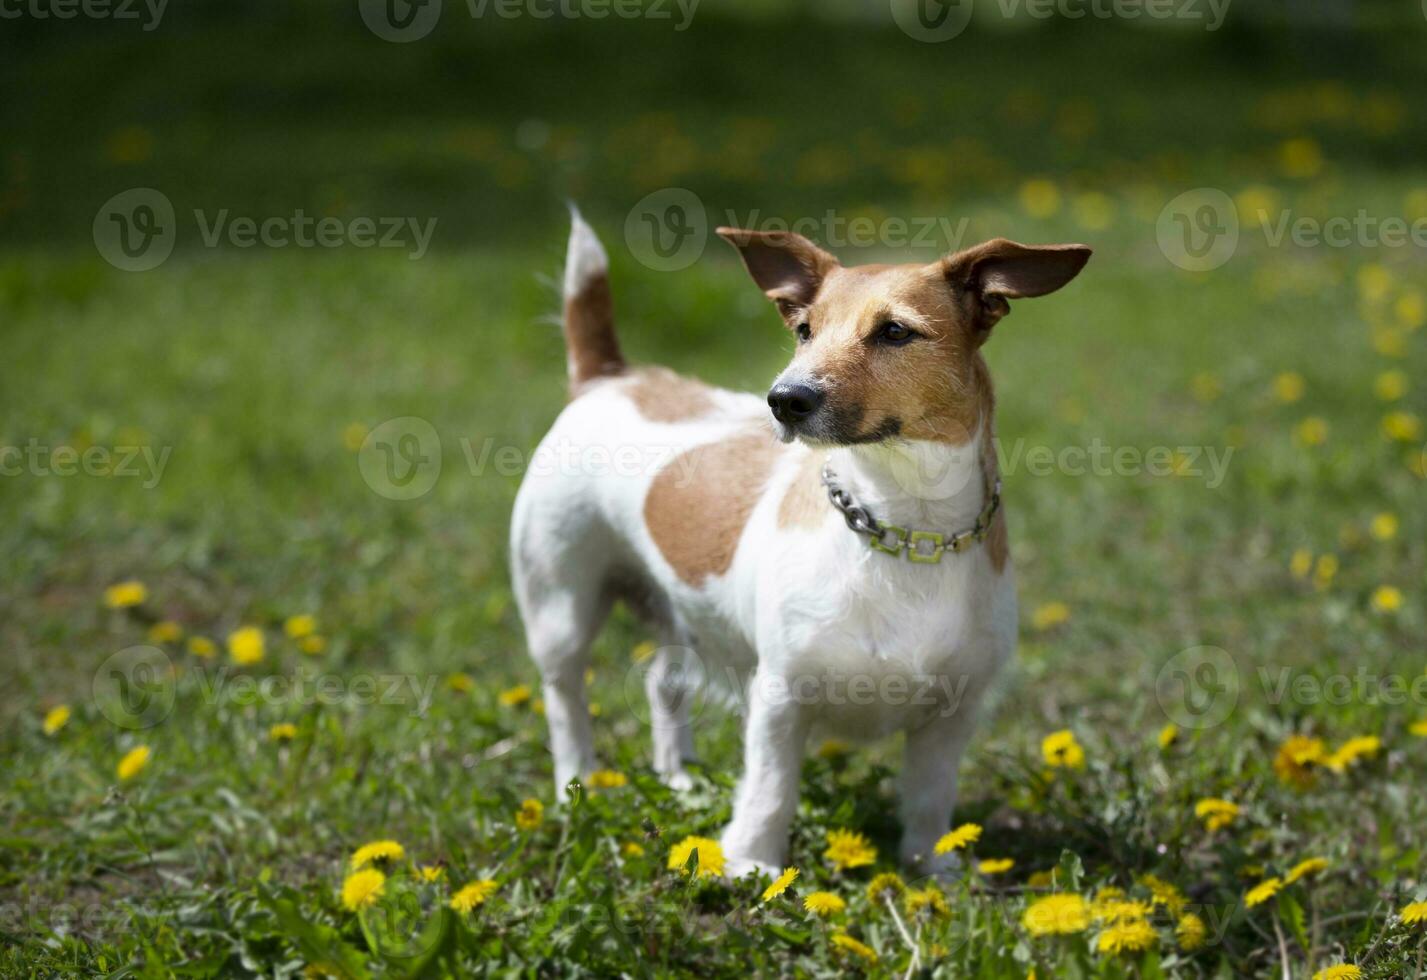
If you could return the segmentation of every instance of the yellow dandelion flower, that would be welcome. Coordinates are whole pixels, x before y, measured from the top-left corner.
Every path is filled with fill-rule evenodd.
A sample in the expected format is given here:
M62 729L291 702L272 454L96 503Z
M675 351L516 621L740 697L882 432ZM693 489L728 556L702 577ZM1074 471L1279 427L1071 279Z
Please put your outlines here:
M830 941L835 950L857 956L869 963L875 963L878 959L878 955L874 949L843 932L832 934Z
M1323 169L1324 159L1321 147L1314 139L1307 137L1299 137L1284 141L1279 148L1279 163L1282 174L1290 178L1310 178L1315 176Z
M1261 882L1249 890L1245 895L1245 903L1247 907L1255 907L1274 897L1283 888L1283 882L1280 878L1272 877Z
M1210 403L1217 399L1222 393L1222 383L1213 373L1202 372L1193 376L1190 383L1191 392L1196 399L1203 403Z
M624 856L629 857L642 857L646 851L641 844L631 841L625 843L621 849Z
M294 739L298 733L297 725L288 722L274 724L269 728L268 735L269 740L274 742L283 741L288 741Z
M1059 211L1061 204L1060 192L1054 183L1045 179L1033 179L1022 183L1019 192L1019 199L1022 207L1030 217L1042 219L1049 218Z
M1033 872L1027 879L1027 887L1032 888L1050 888L1053 882L1053 874L1049 871L1042 870Z
M1391 540L1396 537L1399 529L1399 521L1396 515L1388 512L1382 512L1374 515L1369 524L1369 532L1374 539L1383 542Z
M712 839L692 835L686 837L671 848L667 864L668 869L702 878L717 877L723 874L726 860L720 843ZM688 867L689 861L697 853L697 862L694 870Z
M116 773L119 780L128 781L140 774L147 766L151 758L151 749L147 746L140 745L132 749L121 758L116 768Z
M996 859L985 859L978 862L975 868L981 875L992 876L1004 873L1014 867L1015 863L1014 859L1008 858L1000 858Z
M1383 266L1375 264L1366 264L1359 269L1356 278L1359 293L1362 298L1370 302L1379 302L1386 298L1395 283L1395 279L1391 271Z
M529 685L521 684L503 691L498 696L498 700L501 705L507 707L517 707L525 704L531 700L532 692Z
M350 867L354 870L359 869L369 864L380 864L394 862L402 859L405 855L404 847L398 842L393 840L380 840L365 844L357 849L353 854L350 860Z
M1146 919L1151 910L1149 905L1142 901L1125 899L1121 899L1097 904L1091 909L1097 920L1109 923L1122 923Z
M1414 925L1427 922L1427 901L1410 903L1401 909L1399 913L1404 923Z
M1042 752L1046 764L1053 768L1083 769L1085 762L1084 752L1071 729L1065 729L1047 735L1042 742Z
M1109 905L1125 898L1125 890L1116 886L1104 886L1097 890L1092 900L1090 908L1092 916L1099 918L1103 910Z
M72 714L71 708L67 705L61 704L52 708L45 714L42 724L43 733L47 736L51 736L55 734L67 724Z
M1382 744L1379 736L1357 736L1349 739L1323 760L1323 766L1337 773L1341 773L1362 758L1373 758L1380 752Z
M1405 411L1394 411L1383 417L1381 425L1383 434L1390 439L1401 442L1416 442L1422 438L1422 425L1420 420L1415 414Z
M1298 444L1305 446L1321 446L1327 441L1329 430L1327 422L1320 417L1312 416L1301 420L1294 430L1293 437Z
M342 441L346 449L351 452L356 452L360 450L369 433L368 427L359 422L352 422L343 428Z
M1427 719L1419 719L1409 725L1408 729L1409 733L1417 737L1427 737Z
M1385 614L1399 612L1403 602L1403 595L1400 589L1391 585L1380 585L1373 592L1370 602L1372 609L1376 612Z
M1414 331L1422 327L1427 321L1427 301L1419 290L1410 289L1405 291L1398 297L1393 309L1399 324L1408 331Z
M137 580L128 580L111 586L105 589L103 596L104 605L112 609L128 608L140 605L146 601L148 593L145 585Z
M835 829L827 832L826 839L829 845L823 855L839 871L873 864L877 857L877 851L862 833L844 829Z
M937 842L934 849L937 855L941 855L964 848L978 841L982 833L982 827L974 823L965 823L942 836Z
M499 888L499 883L492 879L481 879L467 884L457 891L451 898L448 904L450 908L461 914L469 914L476 908L486 902Z
M317 629L317 623L315 617L310 614L299 614L287 618L284 623L284 631L287 636L294 640L309 636L315 633Z
M949 908L944 895L935 885L929 885L925 888L908 890L904 897L904 906L908 915L914 917L924 912L927 917L945 917L949 915Z
M816 751L816 755L821 758L831 760L840 758L850 753L852 748L850 744L838 739L827 739L822 742Z
M418 872L422 880L429 883L434 883L444 878L445 874L445 868L440 865L423 865L418 868Z
M1032 626L1037 631L1045 631L1062 624L1070 620L1071 612L1069 607L1066 603L1059 601L1051 601L1037 607L1032 616Z
M766 887L761 896L761 901L765 903L785 893L799 875L799 870L793 866L785 869L775 880Z
M314 634L303 637L297 641L298 649L305 654L315 656L321 654L326 649L326 638L320 635Z
M1301 735L1293 735L1279 747L1273 762L1273 768L1280 780L1300 789L1305 789L1312 785L1316 776L1316 766L1320 765L1326 756L1326 748L1322 739Z
M169 620L163 620L152 625L147 632L148 640L152 643L162 644L167 643L177 643L183 636L183 629L179 623Z
M626 786L628 782L627 776L620 772L606 769L602 769L591 772L585 781L585 785L591 790L614 789Z
M1231 824L1241 811L1239 806L1231 801L1217 798L1206 798L1198 801L1195 805L1195 816L1204 821L1207 831L1216 831Z
M1180 733L1179 727L1173 723L1168 723L1160 729L1156 738L1158 746L1162 750L1166 750L1171 747L1178 741Z
M1327 589L1334 579L1340 566L1339 559L1333 554L1324 554L1319 557L1315 565L1313 577L1313 583L1316 589L1322 591Z
M1053 894L1037 900L1029 905L1022 917L1022 925L1034 936L1080 933L1090 926L1090 907L1079 894Z
M1302 878L1318 874L1327 869L1329 863L1327 859L1320 857L1313 857L1304 860L1295 865L1286 875L1284 881L1284 885L1291 885Z
M650 659L657 652L658 646L652 641L647 640L641 642L634 647L631 652L631 658L636 663L642 663Z
M1314 973L1312 980L1357 980L1362 977L1362 972L1358 966L1351 964L1335 964L1327 967Z
M1141 885L1151 893L1153 905L1165 907L1172 915L1179 916L1187 904L1187 897L1174 885L1150 874L1144 874L1139 880Z
M265 639L261 629L254 626L247 626L231 632L227 638L228 653L235 664L246 666L257 664L263 660L265 655Z
M803 903L803 908L808 912L823 918L827 918L842 912L846 907L846 902L835 893L824 891L814 891L806 896Z
M1404 397L1408 389L1408 380L1404 371L1393 369L1378 373L1374 383L1374 393L1379 400L1386 402L1397 401Z
M544 807L538 799L526 798L515 813L515 823L520 830L527 831L533 831L539 828L543 823Z
M445 682L447 688L458 693L467 693L474 688L474 679L468 674L462 672L459 672L448 675Z
M204 636L195 635L189 638L187 642L187 649L190 655L204 659L210 659L217 655L217 647L212 640Z
M1207 938L1207 928L1202 918L1195 913L1187 913L1179 918L1175 931L1178 944L1181 949L1187 952L1197 950L1203 946Z
M905 891L905 885L898 874L890 872L883 872L873 877L867 888L866 892L869 902L875 905L879 904L887 898L894 898L901 894Z
M1313 569L1313 553L1306 548L1298 548L1292 555L1289 564L1290 573L1297 579L1306 579Z
M359 911L374 904L383 895L386 877L381 871L374 869L363 869L349 874L344 881L341 892L341 903L348 911Z
M1151 948L1157 940L1157 935L1153 927L1142 919L1135 919L1110 925L1100 933L1096 944L1099 952L1111 955L1140 952Z
M1274 396L1281 403L1289 404L1301 400L1306 390L1306 382L1303 376L1297 372L1289 371L1280 373L1273 379L1272 385Z

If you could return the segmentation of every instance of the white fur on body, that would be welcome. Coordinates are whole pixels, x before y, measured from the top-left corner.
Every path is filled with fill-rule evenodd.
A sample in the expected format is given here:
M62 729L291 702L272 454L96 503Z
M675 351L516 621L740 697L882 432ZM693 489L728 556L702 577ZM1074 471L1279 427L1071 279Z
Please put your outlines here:
M514 588L533 657L542 673L558 799L569 779L596 768L584 679L591 644L615 598L632 594L659 631L661 648L649 677L654 768L674 786L688 785L682 762L693 754L687 702L661 682L682 648L693 648L709 676L737 679L746 714L744 770L722 842L733 876L755 869L776 872L785 861L789 826L796 809L801 762L810 731L860 740L907 732L901 798L904 861L923 871L942 870L932 845L949 827L956 796L958 767L988 685L1014 649L1017 615L1014 583L1009 564L999 573L980 544L931 566L874 551L830 508L816 527L779 528L779 506L792 480L809 478L806 454L829 459L842 485L883 522L948 532L971 526L985 501L979 449L990 419L969 448L905 442L825 450L797 444L784 449L746 523L728 571L690 586L668 564L645 522L645 501L655 476L688 449L765 428L773 441L767 406L759 397L716 390L713 411L679 423L650 421L630 398L631 378L618 376L590 382L557 419L535 456L566 463L531 469L516 498L511 535ZM939 476L932 487L907 475L916 469ZM600 274L604 264L585 257L582 275ZM607 461L621 458L643 464L614 467ZM698 534L699 514L690 514L691 533Z

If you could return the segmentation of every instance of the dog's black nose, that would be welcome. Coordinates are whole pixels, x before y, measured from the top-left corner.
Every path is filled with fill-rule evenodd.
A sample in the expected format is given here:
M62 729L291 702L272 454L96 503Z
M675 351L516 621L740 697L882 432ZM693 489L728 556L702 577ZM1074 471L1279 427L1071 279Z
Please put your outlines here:
M807 384L782 382L775 385L768 394L768 403L775 418L782 423L791 425L805 419L816 411L823 399L823 391Z

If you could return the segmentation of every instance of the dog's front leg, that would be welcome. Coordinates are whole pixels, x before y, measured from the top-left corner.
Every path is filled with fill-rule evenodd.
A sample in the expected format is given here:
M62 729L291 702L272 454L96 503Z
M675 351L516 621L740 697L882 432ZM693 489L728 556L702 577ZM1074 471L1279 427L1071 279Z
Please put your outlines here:
M747 723L745 729L745 768L736 793L732 818L720 839L727 858L727 874L734 878L755 870L778 874L787 854L789 826L796 810L802 761L808 729L807 710L788 694L788 686L760 683L764 678L759 674L749 686Z
M936 842L948 831L957 797L960 761L975 726L975 708L964 702L906 735L900 791L903 834L900 850L901 861L911 872L922 874L948 874L956 868L954 855L937 856L934 852Z

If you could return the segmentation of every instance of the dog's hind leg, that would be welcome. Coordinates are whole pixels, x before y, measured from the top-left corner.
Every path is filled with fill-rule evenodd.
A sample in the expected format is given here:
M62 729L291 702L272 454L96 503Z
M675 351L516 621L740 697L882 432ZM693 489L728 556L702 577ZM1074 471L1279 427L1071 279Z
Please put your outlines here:
M555 799L563 801L567 782L596 768L591 721L585 677L589 665L591 645L609 611L611 601L597 590L573 591L567 588L554 588L546 591L532 604L522 603L529 650L541 673L546 716L554 765Z
M701 695L705 681L696 656L685 644L661 646L655 654L645 679L645 686L650 709L650 722L653 744L653 768L667 785L676 790L691 789L692 780L684 769L684 763L695 758L690 717L690 703Z

